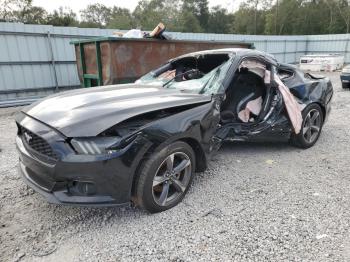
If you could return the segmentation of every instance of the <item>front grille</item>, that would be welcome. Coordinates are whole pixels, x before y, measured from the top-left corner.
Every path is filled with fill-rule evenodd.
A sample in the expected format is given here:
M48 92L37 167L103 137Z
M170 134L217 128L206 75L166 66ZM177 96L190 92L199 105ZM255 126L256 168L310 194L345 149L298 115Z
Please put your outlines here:
M40 154L46 157L56 160L58 160L58 156L53 151L51 147L44 139L27 129L22 126L19 127L20 134L24 143L31 149Z

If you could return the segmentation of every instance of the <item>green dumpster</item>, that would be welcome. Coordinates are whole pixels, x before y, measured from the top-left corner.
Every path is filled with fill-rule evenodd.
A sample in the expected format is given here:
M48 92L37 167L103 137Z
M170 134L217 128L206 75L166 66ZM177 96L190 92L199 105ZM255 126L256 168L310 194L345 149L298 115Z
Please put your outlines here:
M75 47L77 66L80 80L83 87L99 86L123 83L129 83L133 82L140 77L170 59L187 53L204 50L226 48L254 48L252 43L205 41L189 41L169 40L147 39L132 39L117 37L103 37L84 40L79 40L71 42Z

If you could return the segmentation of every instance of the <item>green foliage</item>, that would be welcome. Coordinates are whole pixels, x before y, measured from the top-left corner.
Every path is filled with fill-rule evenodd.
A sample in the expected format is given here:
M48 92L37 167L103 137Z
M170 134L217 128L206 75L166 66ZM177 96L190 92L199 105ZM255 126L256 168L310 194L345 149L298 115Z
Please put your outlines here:
M114 6L112 9L102 4L93 4L86 6L88 7L80 11L82 19L80 23L80 27L90 27L107 28L126 29L131 29L134 25L134 20L129 10L127 9Z
M153 30L156 25L160 22L162 22L166 25L169 30L176 31L180 30L179 24L181 19L182 19L182 15L179 8L179 2L171 0L141 0L135 9L133 13L134 18L136 22L137 27L146 30Z
M246 4L242 4L239 9L235 14L234 18L235 20L234 27L234 31L239 34L264 34L265 16L264 11L259 9L255 9L255 7Z
M24 23L31 24L45 24L46 22L47 16L47 12L41 7L33 6L28 8L27 8L17 12L17 11L14 12L15 20L19 21L23 21Z
M78 20L77 22L77 17L75 13L70 9L65 9L62 7L61 6L58 10L54 10L53 13L52 13L47 16L47 20L46 23L50 25L57 26L78 26L79 24Z
M138 4L133 13L134 17L135 18L137 27L142 29L145 30L152 30L158 23L164 19L167 14L166 15L166 10L164 10L164 4L162 4L162 1L156 0L146 1L148 0L141 0Z
M46 22L47 12L43 8L34 6L32 4L32 0L0 0L0 21L17 22L29 23L38 24L42 24Z
M207 32L216 33L231 33L235 32L234 29L234 15L232 14L228 14L228 10L219 6L214 6L216 7L213 7L210 13L209 19L208 21Z
M93 4L80 11L82 21L78 20L77 16L72 10L61 8L50 13L39 7L33 5L33 0L0 0L0 21L19 22L35 24L49 24L57 26L68 26L91 27L125 29L139 28L143 30L152 30L159 22L163 22L169 31L221 33L254 34L274 34L278 35L289 34L321 34L350 33L350 0L243 0L238 10L230 14L226 9L220 6L216 6L209 9L208 0L140 0L137 6L133 11L115 6L109 7L102 4Z
M118 29L124 29L126 30L134 27L134 21L132 16L129 10L125 8L113 7L112 11L111 12L111 16L109 21L107 25L107 28Z
M182 30L180 31L185 32L196 32L194 33L202 32L202 28L199 21L193 13L189 11L183 11L181 15L180 23Z
M208 26L208 20L210 15L209 12L208 4L208 0L183 0L182 9L183 12L189 12L198 20L200 27L201 25L202 30L205 30Z
M249 34L264 34L287 35L322 34L347 33L350 29L350 4L348 0L245 0L235 15L235 32Z
M111 9L102 4L97 3L97 4L88 5L86 9L81 10L80 12L83 22L84 22L89 25L94 25L94 27L105 27L109 22L111 18Z

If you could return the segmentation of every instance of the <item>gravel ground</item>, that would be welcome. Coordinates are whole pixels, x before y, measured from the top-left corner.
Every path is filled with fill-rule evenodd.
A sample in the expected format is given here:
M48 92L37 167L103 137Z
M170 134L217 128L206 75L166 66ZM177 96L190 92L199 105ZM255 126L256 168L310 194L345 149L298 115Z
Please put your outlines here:
M169 211L153 215L135 208L82 208L51 205L23 183L17 171L17 155L14 142L16 131L13 116L20 108L0 109L0 261L160 261L252 261L350 261L350 169L349 165L350 139L349 103L350 92L341 89L338 73L327 74L332 78L336 91L331 116L318 143L310 150L301 150L282 143L251 144L237 143L226 143L211 162L208 170L197 175L191 189L183 202Z

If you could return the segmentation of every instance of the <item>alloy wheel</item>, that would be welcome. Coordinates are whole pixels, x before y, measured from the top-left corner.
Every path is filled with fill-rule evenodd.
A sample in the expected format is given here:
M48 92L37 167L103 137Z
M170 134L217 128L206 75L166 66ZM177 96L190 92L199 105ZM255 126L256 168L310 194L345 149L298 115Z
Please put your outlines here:
M185 153L181 152L176 152L168 156L161 164L157 170L153 180L152 190L153 198L156 203L161 206L166 206L177 199L181 197L185 192L187 188L191 178L192 168L192 164L190 158Z
M305 119L303 127L303 136L305 140L309 143L313 143L317 138L320 132L321 128L322 121L320 112L316 109L311 109L313 110L310 110Z

